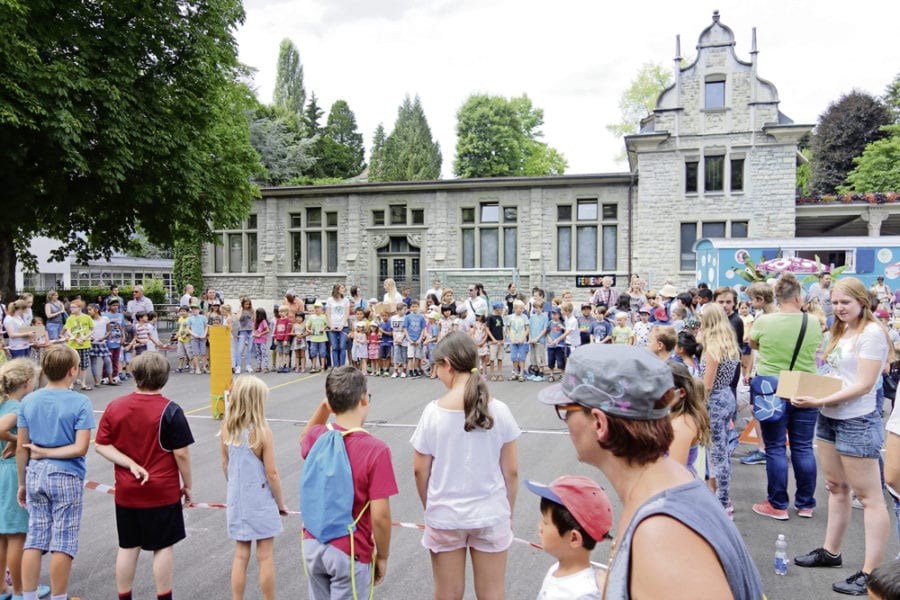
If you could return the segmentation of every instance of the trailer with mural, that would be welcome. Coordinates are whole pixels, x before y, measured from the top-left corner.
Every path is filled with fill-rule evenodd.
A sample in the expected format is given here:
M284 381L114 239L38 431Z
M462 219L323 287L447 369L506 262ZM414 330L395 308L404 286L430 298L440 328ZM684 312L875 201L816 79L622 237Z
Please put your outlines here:
M747 283L734 270L748 270L748 260L755 265L778 258L793 259L819 260L826 271L844 267L842 275L857 277L868 289L880 275L892 290L900 285L900 236L860 237L771 238L758 239L738 238L711 238L699 240L694 246L696 258L696 282L707 282L713 288L721 286L733 286Z

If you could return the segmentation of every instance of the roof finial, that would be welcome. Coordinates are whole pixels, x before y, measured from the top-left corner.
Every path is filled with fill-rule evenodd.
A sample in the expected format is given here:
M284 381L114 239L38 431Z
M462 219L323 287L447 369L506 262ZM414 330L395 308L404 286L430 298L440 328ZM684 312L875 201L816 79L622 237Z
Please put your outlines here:
M719 10L718 9L714 9L713 14L713 22L717 24L720 18Z
M757 47L757 36L756 27L753 27L752 29L751 54L754 54L758 52Z
M680 62L680 61L682 57L681 52L680 39L680 35L676 35L676 45L675 60Z

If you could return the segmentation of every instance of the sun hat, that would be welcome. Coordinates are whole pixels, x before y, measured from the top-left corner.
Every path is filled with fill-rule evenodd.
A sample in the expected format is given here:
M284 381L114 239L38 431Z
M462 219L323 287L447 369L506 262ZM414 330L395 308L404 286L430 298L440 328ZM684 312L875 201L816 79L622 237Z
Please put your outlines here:
M493 309L503 308L503 302L499 301L494 301L492 304Z
M655 408L656 402L674 387L673 375L667 365L655 355L640 347L603 344L585 344L573 350L567 362L561 382L543 389L538 396L540 402L551 405L576 403L589 408L597 408L606 413L627 419L644 420L654 420L665 418L669 413L669 407Z
M525 484L528 489L539 496L560 504L568 510L583 529L596 541L602 540L608 535L613 523L613 511L610 500L604 490L594 481L587 477L571 475L562 475L547 485L525 479Z
M658 296L662 296L668 298L675 298L678 294L677 289L671 284L667 283L657 292Z

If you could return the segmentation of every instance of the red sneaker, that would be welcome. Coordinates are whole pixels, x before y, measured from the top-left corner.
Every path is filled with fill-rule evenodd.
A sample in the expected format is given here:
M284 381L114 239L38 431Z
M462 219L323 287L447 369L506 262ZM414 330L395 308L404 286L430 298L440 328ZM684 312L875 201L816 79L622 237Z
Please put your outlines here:
M766 516L778 520L789 520L789 515L787 509L778 509L772 506L768 500L762 503L753 505L752 510L759 515Z

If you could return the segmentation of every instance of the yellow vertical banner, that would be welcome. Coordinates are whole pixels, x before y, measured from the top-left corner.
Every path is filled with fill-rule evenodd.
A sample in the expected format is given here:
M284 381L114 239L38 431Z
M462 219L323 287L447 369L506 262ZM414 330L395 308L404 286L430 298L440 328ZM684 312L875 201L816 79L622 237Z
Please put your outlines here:
M232 337L230 328L225 326L210 326L209 331L210 375L210 390L211 412L213 418L220 419L224 417L226 392L230 389L232 381L231 348Z

